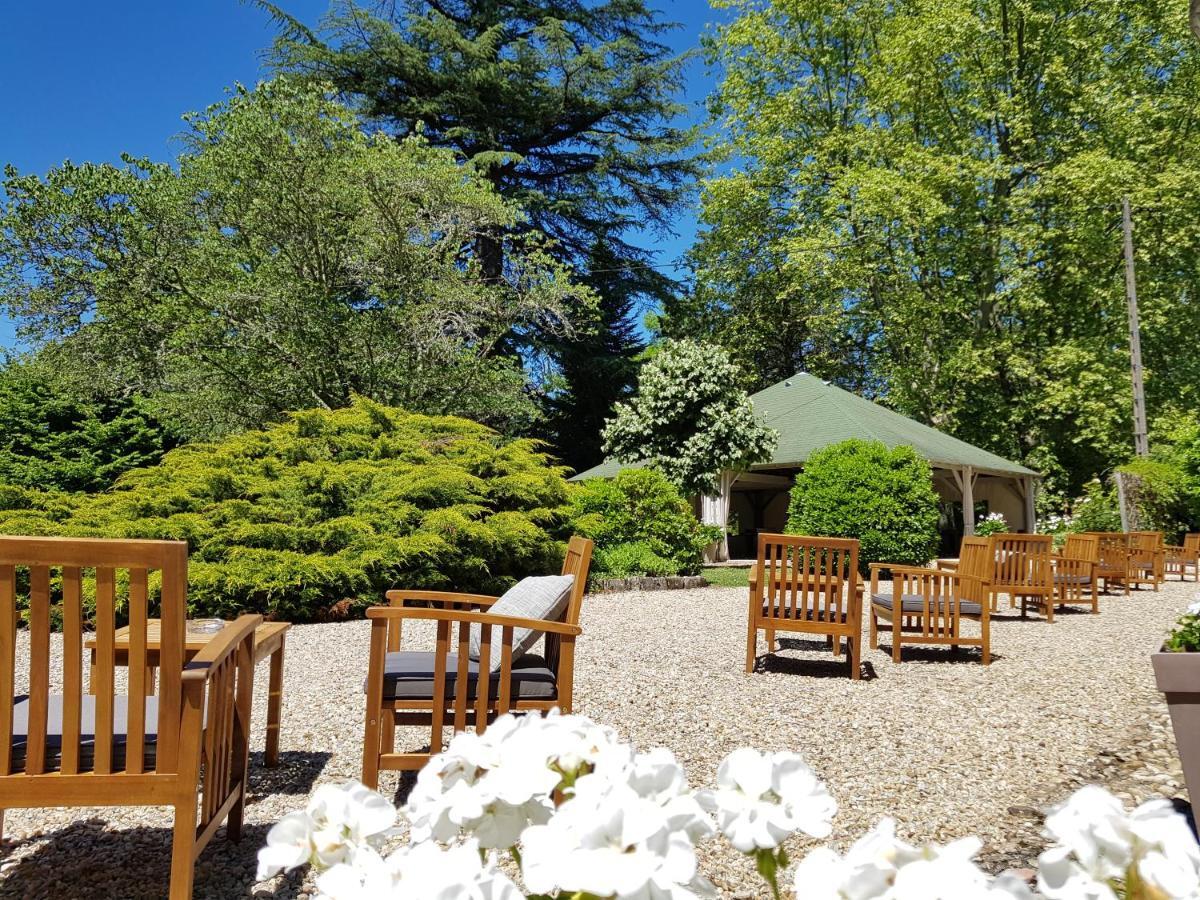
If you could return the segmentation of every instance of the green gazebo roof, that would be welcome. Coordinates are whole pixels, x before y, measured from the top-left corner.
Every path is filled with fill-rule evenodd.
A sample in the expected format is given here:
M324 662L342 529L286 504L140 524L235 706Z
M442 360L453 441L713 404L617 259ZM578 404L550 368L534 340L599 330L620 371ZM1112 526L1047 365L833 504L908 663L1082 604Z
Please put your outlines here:
M779 433L779 442L770 462L751 467L756 471L801 466L814 451L848 439L879 440L889 447L909 445L937 468L961 469L968 466L984 474L1012 476L1038 476L1036 472L927 426L806 373L799 373L751 396L757 412L764 422ZM572 480L612 476L628 465L609 460L578 474Z

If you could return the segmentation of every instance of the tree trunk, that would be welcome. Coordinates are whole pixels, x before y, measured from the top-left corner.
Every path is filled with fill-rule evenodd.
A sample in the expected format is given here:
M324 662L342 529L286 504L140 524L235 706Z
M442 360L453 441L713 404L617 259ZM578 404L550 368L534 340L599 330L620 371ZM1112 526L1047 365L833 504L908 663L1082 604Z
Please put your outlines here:
M1189 18L1191 30L1199 41L1200 39L1200 0L1191 0L1190 5L1190 14Z

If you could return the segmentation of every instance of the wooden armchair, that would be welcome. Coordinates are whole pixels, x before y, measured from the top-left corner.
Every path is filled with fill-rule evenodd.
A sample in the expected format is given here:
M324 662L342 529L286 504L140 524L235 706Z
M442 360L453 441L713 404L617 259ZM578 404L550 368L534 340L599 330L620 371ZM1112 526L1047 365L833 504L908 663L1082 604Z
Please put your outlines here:
M1067 537L1062 553L1053 557L1055 593L1055 602L1060 608L1068 604L1091 604L1093 614L1099 612L1097 571L1100 557L1100 540L1098 536L1086 534L1072 534Z
M1183 545L1169 545L1165 547L1165 574L1174 574L1179 576L1181 580L1185 579L1189 567L1191 568L1194 580L1200 581L1200 533L1189 533L1184 536Z
M757 565L751 569L747 635L746 672L753 672L756 655L758 630L764 630L769 652L773 651L775 631L825 635L832 644L835 656L840 655L842 640L847 642L851 679L860 679L862 607L863 583L858 571L858 540L770 534L760 534Z
M1122 584L1126 595L1130 595L1130 536L1119 532L1087 532L1098 538L1099 554L1095 577L1102 582L1105 594L1111 593L1111 587L1114 582Z
M1162 531L1136 531L1129 533L1130 547L1129 580L1140 588L1142 583L1149 583L1155 591L1159 591L1165 576L1165 563L1166 553Z
M1047 622L1053 622L1055 589L1052 564L1053 538L1048 535L1001 533L989 536L988 556L993 569L986 585L994 606L998 594L1009 594L1011 606L1019 597L1022 617L1026 615L1030 603L1044 614Z
M560 620L529 619L489 613L498 597L451 592L398 590L386 592L390 606L372 607L366 612L371 625L362 779L367 786L377 788L380 770L418 770L443 747L444 729L450 726L455 733L474 727L480 734L495 717L508 712L560 710L567 714L573 707L574 641L581 633L579 622L594 542L580 537L570 538L561 574L574 576L567 605ZM436 623L436 646L432 652L401 650L402 627L405 620L424 620ZM429 752L394 753L395 729L399 725L430 727ZM516 629L530 629L544 635L544 655L527 654L514 659L513 644ZM471 631L478 628L478 660L470 659Z
M172 900L191 898L194 860L226 819L228 838L239 840L246 794L247 743L252 695L254 631L262 617L250 614L225 627L184 669L187 548L184 542L162 541L7 537L0 537L0 808L127 806L174 806L174 825L169 896ZM145 677L149 572L161 571L161 641L158 694L147 696ZM18 584L29 588L29 693L18 697L14 687ZM119 593L127 600L131 639L127 692L115 689L114 635ZM83 679L83 595L93 590L95 598L96 661L88 694ZM51 694L51 605L61 593L63 642L61 694Z
M890 624L892 656L894 663L901 662L901 644L949 645L953 651L960 645L980 646L984 665L990 665L990 632L989 605L985 603L981 580L975 576L939 569L875 563L870 565L871 579L870 647L878 650L879 620ZM964 636L960 627L962 619L979 621L980 636ZM890 595L879 592L879 578L884 569L890 570L893 587Z

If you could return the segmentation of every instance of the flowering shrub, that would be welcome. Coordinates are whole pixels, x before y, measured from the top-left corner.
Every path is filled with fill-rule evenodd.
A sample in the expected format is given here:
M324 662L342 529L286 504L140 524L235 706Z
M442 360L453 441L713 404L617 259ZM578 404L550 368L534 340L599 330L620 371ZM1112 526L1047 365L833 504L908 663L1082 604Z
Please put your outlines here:
M975 524L975 535L981 537L986 537L998 533L1006 533L1010 531L1009 526L1004 516L1000 513L994 512L979 520Z
M1178 619L1174 628L1167 638L1164 644L1164 649L1171 652L1200 652L1200 595L1196 595L1185 614Z
M782 843L793 834L828 838L838 805L816 773L795 753L738 749L720 764L715 788L693 792L680 765L667 749L638 752L609 729L580 716L501 716L483 735L462 732L422 770L402 814L409 821L409 843L384 858L379 847L395 832L396 810L380 795L356 783L318 787L305 811L289 814L272 828L259 855L259 881L308 863L318 869L317 888L325 900L410 897L483 900L638 898L674 900L716 896L715 887L698 871L696 846L718 834L752 859L776 899L781 896L780 874L790 863ZM1038 895L1015 874L988 875L972 859L982 844L975 838L916 847L897 839L893 820L885 819L841 855L823 846L811 851L797 864L792 881L796 896L805 900L1112 900L1200 899L1200 851L1185 821L1164 801L1149 801L1130 813L1104 789L1087 786L1046 819L1046 833L1056 843L1039 858ZM519 872L520 887L507 872Z

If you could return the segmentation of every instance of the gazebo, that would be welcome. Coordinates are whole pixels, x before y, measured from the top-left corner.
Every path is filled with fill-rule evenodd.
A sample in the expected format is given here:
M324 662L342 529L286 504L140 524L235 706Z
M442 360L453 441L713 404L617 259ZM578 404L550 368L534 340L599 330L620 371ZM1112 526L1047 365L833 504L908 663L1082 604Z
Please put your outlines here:
M990 513L1001 512L1012 530L1032 532L1036 527L1035 498L1039 473L946 434L808 374L800 372L750 397L761 420L780 434L773 458L743 473L723 472L720 496L694 498L698 515L707 523L729 527L728 542L713 549L714 561L753 556L758 531L782 531L786 522L789 492L810 453L848 439L879 440L890 447L908 445L929 461L933 469L934 488L942 500L943 552L956 552L960 536L974 533L974 519ZM610 460L574 476L573 481L612 476L629 466ZM963 510L974 510L974 516L963 516Z

